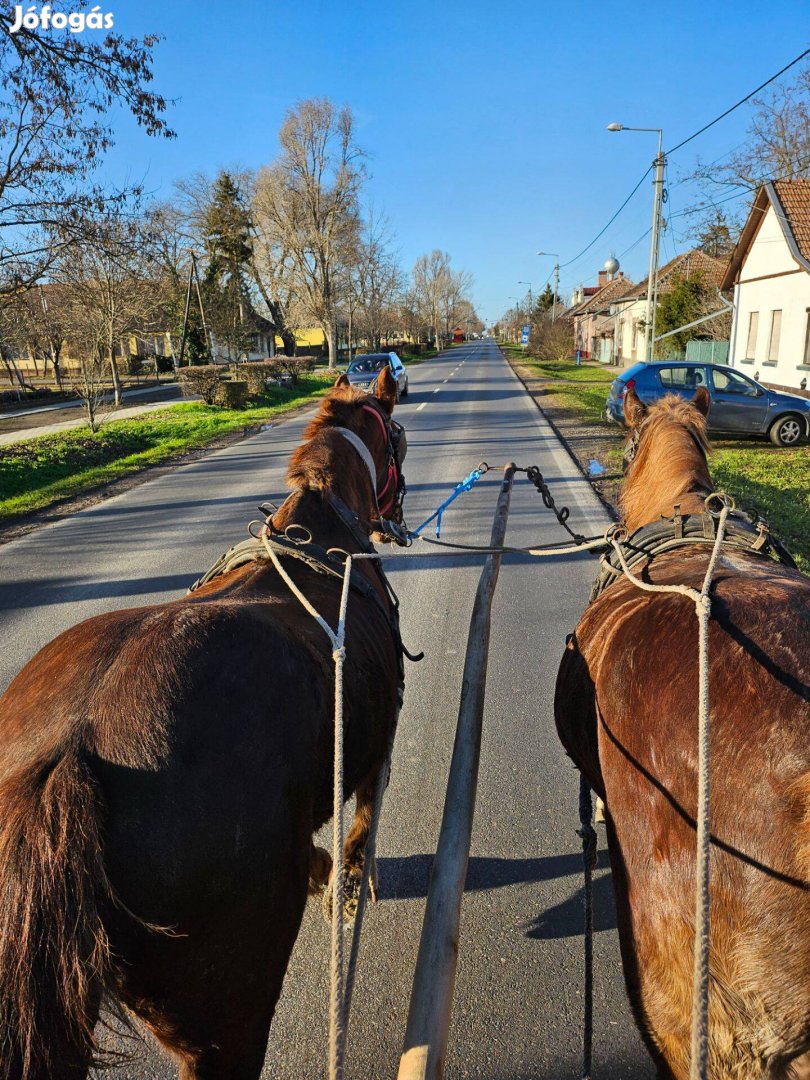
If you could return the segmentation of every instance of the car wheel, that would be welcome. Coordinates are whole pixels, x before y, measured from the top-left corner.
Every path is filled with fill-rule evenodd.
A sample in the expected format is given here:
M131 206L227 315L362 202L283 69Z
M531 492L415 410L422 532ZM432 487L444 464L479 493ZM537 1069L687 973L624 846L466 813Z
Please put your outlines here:
M401 392L401 397L405 399L408 395L408 384L407 379L404 386L404 387Z
M800 418L794 415L787 415L777 420L770 429L770 436L773 443L781 447L788 447L796 445L801 439L803 432L803 426Z

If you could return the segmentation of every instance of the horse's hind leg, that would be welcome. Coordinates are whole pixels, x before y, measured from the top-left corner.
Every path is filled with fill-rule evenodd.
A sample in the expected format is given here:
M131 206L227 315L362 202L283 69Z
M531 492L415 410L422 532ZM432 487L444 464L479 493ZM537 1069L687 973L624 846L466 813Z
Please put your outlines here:
M359 785L356 792L356 811L353 823L344 843L344 864L345 896L344 909L346 920L352 919L356 913L365 861L365 851L372 819L374 802L380 771L385 765L379 765ZM370 870L369 885L371 899L376 902L376 866L372 866Z
M122 999L145 1023L165 1049L180 1062L180 1080L260 1080L272 1018L306 901L308 856L305 841L295 873L281 875L273 896L254 903L238 903L203 920L200 930L191 929L185 936L151 938L144 948L134 951L132 961L124 967L126 983L122 988Z

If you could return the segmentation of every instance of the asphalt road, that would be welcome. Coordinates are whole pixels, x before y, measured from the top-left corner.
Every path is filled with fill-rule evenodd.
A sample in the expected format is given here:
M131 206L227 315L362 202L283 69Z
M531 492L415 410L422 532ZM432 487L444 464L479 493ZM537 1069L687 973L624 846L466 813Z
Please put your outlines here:
M577 819L577 776L556 740L552 712L553 684L564 641L586 603L596 562L585 554L543 560L506 556L495 601L477 812L462 918L458 978L446 1077L497 1080L565 1080L579 1076L582 1011L582 897ZM195 579L221 551L242 537L259 501L284 495L283 472L307 418L302 415L0 548L0 686L55 633L96 612L171 598ZM439 827L456 718L468 623L481 564L479 556L421 557L419 545L388 563L402 602L404 639L411 650L425 649L426 660L408 667L406 693L379 839L382 902L368 913L354 1002L348 1073L353 1080L382 1080L396 1075L431 862ZM467 344L409 371L411 393L397 412L408 433L406 517L416 526L479 461L540 465L559 503L570 505L572 526L588 534L605 527L604 511L496 348L490 341ZM314 1080L324 1075L327 1022L328 929L317 902L307 908L271 1034L264 1077ZM620 970L610 876L603 851L595 885L597 996L594 1075L645 1080L654 1074L629 1016ZM447 511L444 538L487 542L500 476L494 471ZM525 478L515 485L507 540L515 545L556 543L566 538ZM130 1080L173 1078L174 1068L146 1044L120 1072Z

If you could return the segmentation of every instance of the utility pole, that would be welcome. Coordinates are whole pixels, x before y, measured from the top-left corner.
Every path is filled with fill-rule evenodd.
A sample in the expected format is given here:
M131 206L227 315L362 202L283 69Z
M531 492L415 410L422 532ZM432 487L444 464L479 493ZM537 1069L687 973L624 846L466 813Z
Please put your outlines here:
M648 336L647 343L647 361L654 361L655 335L658 294L658 276L665 168L666 159L662 149L662 132L658 130L658 153L654 162L655 170L651 251L648 282L647 317Z
M664 181L666 158L662 148L662 129L656 128L629 127L614 121L607 126L607 130L611 132L628 131L658 133L658 153L652 164L655 168L653 209L647 294L646 315L646 361L653 360L658 284L658 272Z
M555 257L554 276L554 284L552 310L552 325L556 320L556 304L559 285L559 254L542 251L535 253L539 256Z

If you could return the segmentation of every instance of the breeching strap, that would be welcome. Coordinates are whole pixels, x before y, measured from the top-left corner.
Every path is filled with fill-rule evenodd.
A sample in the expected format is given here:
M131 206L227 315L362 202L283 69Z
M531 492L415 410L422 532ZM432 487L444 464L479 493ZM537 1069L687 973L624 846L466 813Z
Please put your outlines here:
M261 534L270 560L295 597L323 630L330 642L335 670L335 719L334 728L332 885L329 1036L329 1080L344 1080L347 1033L353 983L370 874L374 860L377 828L389 766L392 741L378 781L364 860L363 874L351 946L348 972L344 970L343 911L344 905L343 850L344 823L343 792L344 695L343 686L346 618L353 560L379 556L358 554L346 556L337 629L333 630L290 577L263 530Z
M648 592L681 594L693 600L698 621L699 639L699 674L698 741L699 745L696 870L695 925L691 1031L690 1080L706 1080L708 1072L709 1024L710 941L710 783L709 736L710 714L709 683L709 626L711 614L710 588L724 537L727 518L732 506L721 492L712 497L722 499L723 504L718 516L717 532L701 590L682 585L657 585L645 582L633 574L627 565L620 543L614 536L610 538L626 577L637 587Z

